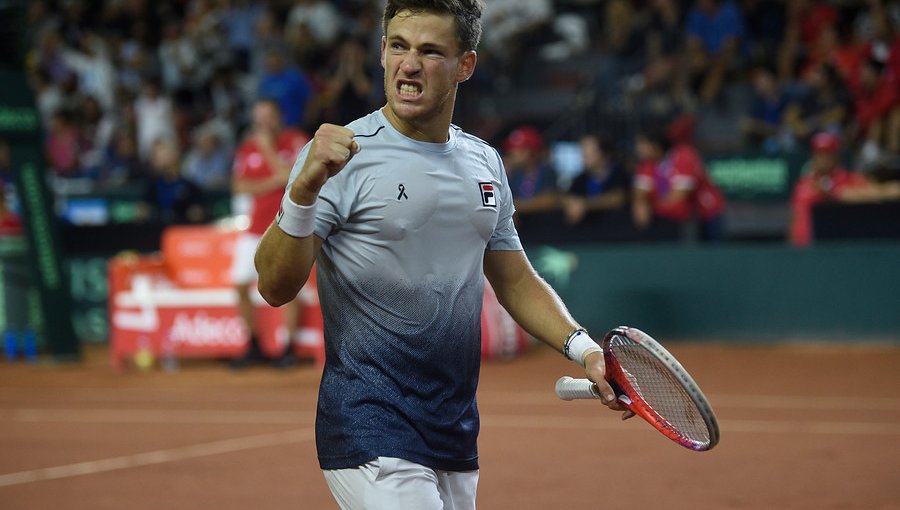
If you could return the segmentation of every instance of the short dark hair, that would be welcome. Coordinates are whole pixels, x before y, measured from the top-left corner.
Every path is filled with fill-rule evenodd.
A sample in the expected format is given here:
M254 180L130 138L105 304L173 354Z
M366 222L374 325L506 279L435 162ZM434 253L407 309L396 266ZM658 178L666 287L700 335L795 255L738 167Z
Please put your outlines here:
M383 29L386 36L389 22L401 11L408 10L413 13L421 13L425 12L443 15L449 14L455 18L456 32L458 41L463 52L476 49L482 33L482 17L483 5L482 0L388 0L383 17Z

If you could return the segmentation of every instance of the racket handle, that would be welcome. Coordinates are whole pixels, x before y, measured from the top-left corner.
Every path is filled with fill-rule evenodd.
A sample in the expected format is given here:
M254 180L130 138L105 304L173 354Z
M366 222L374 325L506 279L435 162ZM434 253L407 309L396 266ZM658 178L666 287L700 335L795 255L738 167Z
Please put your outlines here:
M600 395L594 383L587 379L575 379L569 376L562 376L556 383L555 389L557 395L560 399L569 401L575 399L600 399Z

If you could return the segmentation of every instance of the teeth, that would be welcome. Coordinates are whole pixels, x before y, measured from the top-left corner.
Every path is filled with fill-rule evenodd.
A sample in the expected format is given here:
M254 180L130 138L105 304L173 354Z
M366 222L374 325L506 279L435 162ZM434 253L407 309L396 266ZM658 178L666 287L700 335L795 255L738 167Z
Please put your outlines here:
M420 91L418 87L413 85L408 84L404 84L400 86L400 93L403 95L418 95Z

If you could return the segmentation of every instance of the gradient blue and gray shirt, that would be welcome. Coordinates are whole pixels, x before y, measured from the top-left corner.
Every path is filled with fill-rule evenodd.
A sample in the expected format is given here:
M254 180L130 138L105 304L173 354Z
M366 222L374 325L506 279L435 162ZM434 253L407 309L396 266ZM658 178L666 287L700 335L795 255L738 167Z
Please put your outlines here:
M354 468L379 456L398 457L440 470L461 471L478 469L476 438L480 427L475 397L480 367L481 345L480 317L483 294L483 258L485 250L522 250L512 219L514 209L502 162L496 150L452 125L448 143L425 143L408 138L393 128L380 110L348 125L362 149L348 165L322 187L318 201L315 234L325 241L315 264L325 331L326 360L319 393L316 432L319 462L322 469ZM308 147L299 155L291 180L297 175L308 153Z

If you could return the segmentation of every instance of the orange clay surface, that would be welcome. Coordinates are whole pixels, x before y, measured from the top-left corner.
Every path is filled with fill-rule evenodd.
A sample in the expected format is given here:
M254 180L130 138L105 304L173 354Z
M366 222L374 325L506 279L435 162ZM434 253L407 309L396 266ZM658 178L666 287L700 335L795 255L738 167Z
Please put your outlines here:
M618 415L591 401L563 402L554 397L553 384L560 375L582 376L577 366L544 347L513 361L484 363L479 394L482 423L480 442L481 470L478 505L481 510L572 509L900 509L900 347L881 345L840 348L836 345L747 345L671 343L669 347L708 395L718 415L722 432L720 444L710 452L696 453L679 447L638 419L621 422ZM111 370L105 349L93 347L80 365L0 364L0 508L12 510L147 509L337 509L316 464L313 426L319 369L310 365L280 372L262 366L235 374L216 361L182 363L177 372Z

